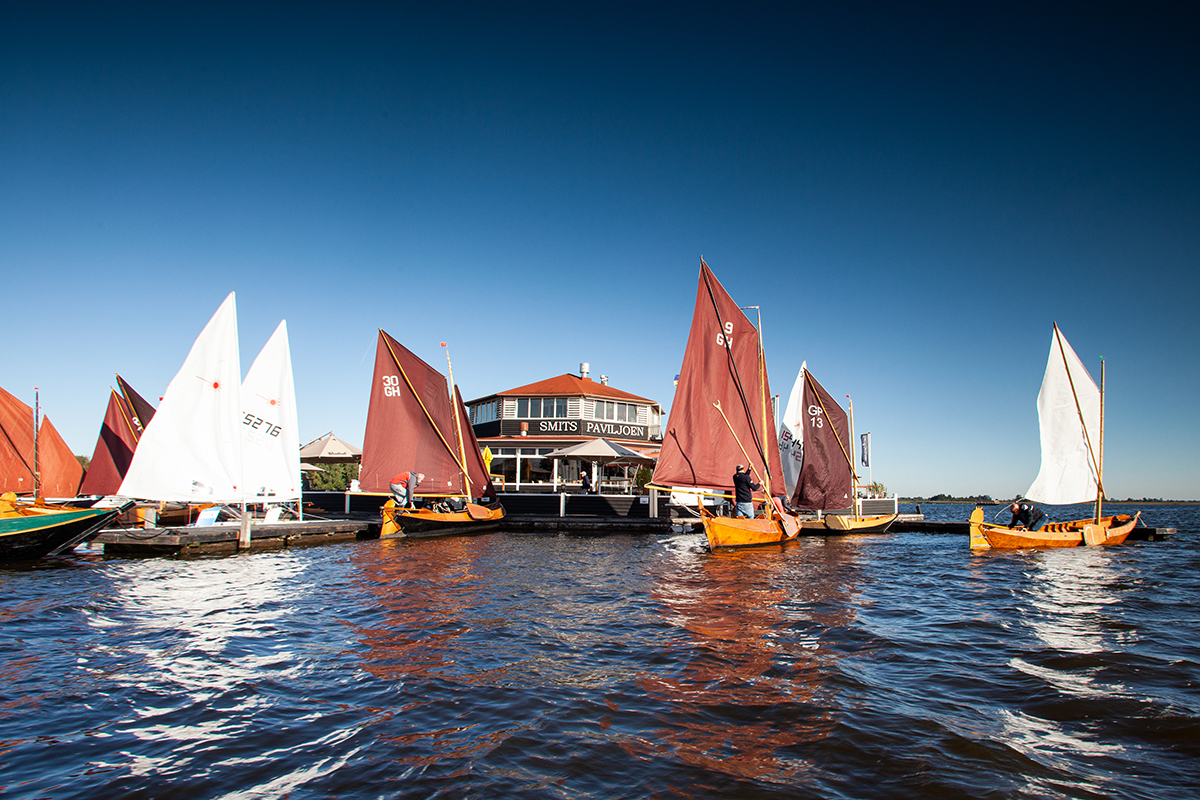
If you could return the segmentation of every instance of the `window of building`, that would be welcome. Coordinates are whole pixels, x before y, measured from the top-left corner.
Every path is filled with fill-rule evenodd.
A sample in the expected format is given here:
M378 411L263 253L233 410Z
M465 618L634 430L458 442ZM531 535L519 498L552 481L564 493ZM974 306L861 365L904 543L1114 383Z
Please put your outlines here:
M517 418L522 419L567 418L567 398L532 398L522 397L517 399Z

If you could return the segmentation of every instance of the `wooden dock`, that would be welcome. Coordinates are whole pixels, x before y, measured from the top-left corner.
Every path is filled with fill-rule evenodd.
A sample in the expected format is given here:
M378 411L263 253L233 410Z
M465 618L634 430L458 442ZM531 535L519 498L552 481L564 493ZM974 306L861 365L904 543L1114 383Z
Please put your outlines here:
M240 527L237 523L197 527L130 529L106 529L91 542L103 545L105 554L116 555L176 555L237 550ZM306 546L349 540L379 538L381 524L378 519L343 519L260 523L252 524L250 545L252 549Z

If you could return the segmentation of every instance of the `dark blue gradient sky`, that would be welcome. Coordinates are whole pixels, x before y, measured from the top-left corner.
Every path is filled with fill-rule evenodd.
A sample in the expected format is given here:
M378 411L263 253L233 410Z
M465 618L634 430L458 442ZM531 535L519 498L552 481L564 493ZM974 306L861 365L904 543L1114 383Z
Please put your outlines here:
M304 441L327 431L361 442L377 327L439 367L447 340L467 399L591 365L618 387L669 404L687 336L701 254L740 304L760 305L774 392L786 396L802 360L835 396L853 395L857 430L874 432L875 479L902 493L983 492L1006 497L1029 487L1039 464L1036 400L1055 319L1097 379L1100 356L1108 358L1107 484L1111 496L1200 497L1198 263L1200 259L1200 52L1196 11L1184 4L1061 6L1002 4L692 4L659 8L613 5L370 6L102 5L7 4L0 12L0 259L7 299L0 329L11 346L0 385L31 403L33 385L74 452L91 455L114 371L150 399L161 395L200 329L229 290L237 291L244 371L280 319L288 318Z

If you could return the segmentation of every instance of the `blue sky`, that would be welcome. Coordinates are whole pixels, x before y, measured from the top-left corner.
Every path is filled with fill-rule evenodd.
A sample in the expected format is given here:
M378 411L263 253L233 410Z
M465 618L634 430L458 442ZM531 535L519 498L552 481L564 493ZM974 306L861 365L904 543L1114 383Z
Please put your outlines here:
M858 431L873 431L876 479L905 494L1024 492L1038 470L1037 396L1055 319L1098 381L1099 357L1108 358L1106 481L1111 496L1200 497L1198 266L1200 261L1200 69L1194 13L1181 4L1046 8L986 4L690 5L676 7L520 5L301 8L205 4L135 8L9 4L0 13L0 266L7 290L0 330L17 351L0 372L0 385L30 403L38 385L44 408L76 453L91 455L114 372L151 400L161 395L203 325L229 291L237 291L243 372L282 317L289 323L303 442L327 431L362 442L377 327L440 367L446 340L467 399L578 369L584 360L618 387L671 405L703 255L738 303L761 306L774 392L786 396L802 360L835 396L853 395Z

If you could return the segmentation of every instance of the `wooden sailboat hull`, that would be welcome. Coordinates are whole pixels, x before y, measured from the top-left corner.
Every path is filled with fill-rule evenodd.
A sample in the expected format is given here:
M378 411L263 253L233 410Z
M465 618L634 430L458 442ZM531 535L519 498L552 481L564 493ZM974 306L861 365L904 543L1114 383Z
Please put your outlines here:
M826 515L822 519L813 521L805 521L801 523L804 531L809 534L873 534L886 533L899 514L891 514L856 518L842 515Z
M717 548L756 546L776 544L796 538L800 529L798 523L792 518L743 518L712 516L704 516L703 525L710 547Z
M31 503L0 501L0 562L35 559L67 550L95 536L124 510L123 508L79 509L66 507L42 506Z
M1092 519L1047 524L1037 531L1010 528L983 522L983 510L977 508L972 514L970 520L971 548L976 549L1008 549L1050 547L1067 547L1122 544L1136 524L1139 515L1132 516L1122 515L1101 518L1098 522Z
M380 537L431 537L455 535L472 535L496 532L506 512L499 504L489 507L468 503L465 510L457 512L439 512L424 508L413 510L397 510L392 499L382 507L383 524Z

